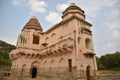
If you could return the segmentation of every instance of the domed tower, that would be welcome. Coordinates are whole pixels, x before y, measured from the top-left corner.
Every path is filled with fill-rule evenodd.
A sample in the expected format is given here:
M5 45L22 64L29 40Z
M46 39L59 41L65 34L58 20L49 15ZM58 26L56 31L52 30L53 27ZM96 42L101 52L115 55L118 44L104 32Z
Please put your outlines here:
M63 13L63 17L62 15L63 20L67 20L68 19L72 16L76 16L82 19L85 19L85 15L84 12L80 7L76 6L76 4L75 3L71 3L71 5L66 9L65 10Z
M16 75L17 77L20 76L30 76L30 70L32 62L34 62L35 58L36 59L39 61L38 59L40 46L41 44L41 38L43 35L42 27L41 27L40 23L39 23L37 18L34 15L26 24L23 28L19 36L18 37L16 48L17 49L15 49L11 51L9 56L12 61L12 74L15 78ZM16 78L15 80L17 80Z
M40 41L40 37L41 37L43 32L40 24L38 21L38 20L34 15L26 24L22 30L22 31L18 37L17 46L17 48L23 48L21 47L28 48L39 49Z
M63 17L63 22L72 21L68 23L71 23L72 27L74 27L75 31L74 29L74 33L75 47L74 45L75 49L75 53L74 53L76 56L77 69L79 74L78 77L79 75L80 80L96 80L96 69L97 71L96 59L94 51L93 43L92 32L91 30L92 24L85 20L85 14L83 10L79 7L74 4L76 3L71 3L71 4L68 8L67 7L63 13L62 19Z

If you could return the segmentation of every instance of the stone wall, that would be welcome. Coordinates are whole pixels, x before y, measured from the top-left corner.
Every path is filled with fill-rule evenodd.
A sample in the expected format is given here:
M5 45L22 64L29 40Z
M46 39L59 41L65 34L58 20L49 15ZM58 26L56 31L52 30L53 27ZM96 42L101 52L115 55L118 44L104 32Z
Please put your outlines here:
M37 71L37 77L35 78L31 78L32 74L30 70L31 69L22 70L24 71L20 72L22 71L16 72L16 69L13 73L12 71L11 78L11 80L13 80L14 77L14 80L28 80L32 79L37 80L86 80L86 71L81 70L77 70L77 68L75 65L73 68L72 66L72 71L70 72L68 68L69 67L63 67L49 68L38 68ZM94 71L91 71L91 76L90 74L91 80L95 80ZM20 74L15 74L18 73Z
M37 78L35 79L42 80L77 80L78 76L77 67L75 66L73 67L72 68L72 72L69 72L68 68L67 67L53 68L41 68L37 69ZM16 74L15 70L14 72L12 72L11 76L11 80L13 79L14 76L14 80L26 80L31 78L32 74L28 73L30 74L27 73L31 71L29 69L29 71L27 70L23 72L19 72L19 74Z

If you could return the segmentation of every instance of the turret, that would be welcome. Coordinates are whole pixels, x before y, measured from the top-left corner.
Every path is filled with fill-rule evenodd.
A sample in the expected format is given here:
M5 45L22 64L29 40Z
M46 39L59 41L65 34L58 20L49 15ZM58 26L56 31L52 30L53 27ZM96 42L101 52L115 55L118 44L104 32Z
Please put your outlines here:
M40 40L40 36L41 37L43 33L42 28L39 22L38 21L38 20L34 15L26 24L23 28L19 36L18 35L17 48L23 47L26 48L30 48L39 49L39 45L41 44Z
M68 8L67 7L63 13L63 17L62 15L63 20L65 20L73 16L76 16L82 19L85 19L85 15L83 10L79 7L74 4L76 3L71 3L71 4Z

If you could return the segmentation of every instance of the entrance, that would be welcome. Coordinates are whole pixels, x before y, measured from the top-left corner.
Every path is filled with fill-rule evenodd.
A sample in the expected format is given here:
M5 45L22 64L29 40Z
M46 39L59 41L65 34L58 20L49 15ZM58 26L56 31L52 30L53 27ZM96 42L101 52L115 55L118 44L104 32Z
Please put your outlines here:
M36 78L37 76L37 69L38 68L34 67L32 69L32 78Z
M86 70L86 74L87 80L91 80L90 77L90 66L87 66Z
M72 59L68 59L68 66L69 72L72 72Z

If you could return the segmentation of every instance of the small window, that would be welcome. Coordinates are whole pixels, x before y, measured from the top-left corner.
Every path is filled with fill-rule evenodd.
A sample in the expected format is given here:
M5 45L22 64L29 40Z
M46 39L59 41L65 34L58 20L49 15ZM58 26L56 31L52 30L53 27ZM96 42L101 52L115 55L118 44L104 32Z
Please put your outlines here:
M68 66L69 72L72 72L72 59L68 59Z
M78 39L78 43L80 43L81 38L79 36Z
M39 44L39 36L33 36L33 44Z

